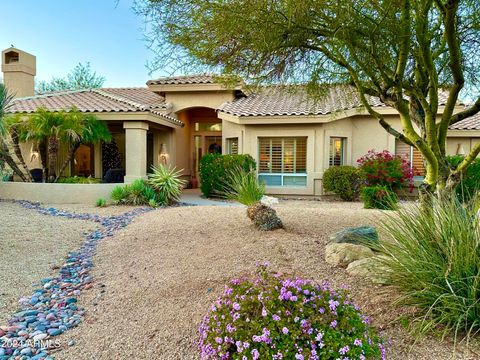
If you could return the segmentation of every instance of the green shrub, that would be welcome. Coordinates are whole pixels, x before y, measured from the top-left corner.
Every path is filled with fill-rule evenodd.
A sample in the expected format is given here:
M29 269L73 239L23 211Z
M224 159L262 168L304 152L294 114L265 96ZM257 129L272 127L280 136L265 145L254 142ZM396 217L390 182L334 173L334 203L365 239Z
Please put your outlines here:
M116 186L112 191L111 196L113 200L116 204L133 205L148 205L152 207L164 206L169 205L179 199L185 181L180 178L180 171L162 165L158 167L152 167L153 172L149 176L149 180L138 179L129 184Z
M111 197L115 204L119 204L123 203L128 196L128 185L118 185L112 190Z
M247 172L256 170L256 165L254 159L249 155L231 155L205 154L200 161L200 170L201 190L204 196L209 197L214 196L225 191L224 184L229 182L228 176L234 169L241 168Z
M155 192L149 185L146 180L141 179L137 179L130 184L118 185L112 190L111 197L115 204L132 205L138 206L139 205L149 205L149 201L153 199L156 203Z
M149 206L153 208L157 208L158 206L158 204L156 200L152 198L151 198L148 203Z
M335 359L378 359L386 357L381 341L369 324L368 318L362 315L355 304L351 300L347 291L342 289L338 290L331 289L327 284L319 285L310 280L298 278L291 279L282 277L278 274L269 273L262 265L255 276L232 280L225 288L223 295L211 305L199 328L199 350L201 359L318 359L326 360Z
M155 196L150 198L162 205L168 205L179 200L186 181L181 179L181 170L178 170L162 165L158 167L152 167L152 172L149 176L148 183L155 192Z
M96 200L96 206L99 207L105 207L107 206L107 202L106 199L102 198L100 198Z
M462 177L460 184L456 188L456 192L459 198L465 203L469 202L475 195L480 189L480 159L475 159L468 168L466 172ZM464 158L463 156L458 155L447 157L447 160L452 167L456 168Z
M96 184L101 183L101 180L99 179L88 177L73 176L73 177L60 178L57 182L59 183L74 184Z
M329 192L333 192L343 200L348 201L354 201L359 195L361 188L366 178L361 170L352 166L332 166L325 171L323 177L323 186L325 191Z
M135 179L132 183L128 185L128 192L127 203L130 205L143 205L147 204L149 200L145 196L147 192L147 185L145 180L141 179Z
M480 233L479 220L475 211L462 205L457 199L439 199L431 197L428 209L418 204L411 204L394 215L388 216L381 225L390 235L392 239L381 241L379 249L385 256L379 257L388 270L383 274L387 282L401 290L402 296L401 303L412 306L417 311L412 322L418 335L429 330L442 329L446 332L453 331L456 336L473 334L480 331Z
M223 179L220 185L224 190L216 192L219 196L224 198L237 201L244 205L249 206L260 201L265 193L265 184L259 182L255 171L246 171L240 167L230 169L226 174L226 178Z
M396 210L398 203L398 196L387 186L376 185L374 186L368 186L363 188L361 192L361 197L364 204L364 208L369 209Z

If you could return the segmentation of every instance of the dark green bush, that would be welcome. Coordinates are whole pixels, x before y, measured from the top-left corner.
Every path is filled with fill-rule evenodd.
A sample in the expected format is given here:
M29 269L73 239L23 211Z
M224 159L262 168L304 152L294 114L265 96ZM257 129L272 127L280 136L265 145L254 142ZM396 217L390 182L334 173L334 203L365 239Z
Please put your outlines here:
M465 174L464 174L460 183L456 188L457 195L462 202L469 202L480 189L480 159L475 159L468 168ZM447 160L452 167L456 168L464 158L463 156L458 155L447 157Z
M323 186L325 191L329 192L333 192L343 200L348 201L354 201L358 196L365 179L365 177L359 169L352 166L332 166L326 170L323 176Z
M208 197L215 196L228 190L224 185L229 182L228 177L231 172L238 168L242 168L247 172L256 170L256 164L253 158L249 155L231 155L205 154L200 161L200 172L201 190L204 196Z
M396 193L391 190L388 186L376 185L374 186L364 187L361 192L361 197L364 203L364 208L368 209L395 210L397 208L398 200Z

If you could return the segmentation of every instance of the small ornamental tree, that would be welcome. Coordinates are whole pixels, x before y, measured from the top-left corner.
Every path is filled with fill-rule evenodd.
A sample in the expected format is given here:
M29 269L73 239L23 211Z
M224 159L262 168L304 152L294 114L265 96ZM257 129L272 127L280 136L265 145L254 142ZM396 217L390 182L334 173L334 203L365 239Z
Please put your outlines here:
M368 153L357 160L360 168L364 173L366 177L367 186L374 186L376 185L388 187L392 190L398 190L402 188L409 187L411 192L413 189L413 173L410 162L404 157L397 155L392 155L389 151L385 150L381 152L377 152L373 150L369 150Z

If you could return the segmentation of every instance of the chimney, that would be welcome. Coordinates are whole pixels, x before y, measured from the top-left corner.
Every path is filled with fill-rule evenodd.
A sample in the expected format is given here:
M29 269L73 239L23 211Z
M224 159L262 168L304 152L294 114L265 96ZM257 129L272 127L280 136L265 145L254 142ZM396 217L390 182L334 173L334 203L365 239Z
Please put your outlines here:
M12 47L3 51L2 52L2 68L4 84L10 93L17 98L21 97L34 96L34 78L36 74L36 57L24 51Z

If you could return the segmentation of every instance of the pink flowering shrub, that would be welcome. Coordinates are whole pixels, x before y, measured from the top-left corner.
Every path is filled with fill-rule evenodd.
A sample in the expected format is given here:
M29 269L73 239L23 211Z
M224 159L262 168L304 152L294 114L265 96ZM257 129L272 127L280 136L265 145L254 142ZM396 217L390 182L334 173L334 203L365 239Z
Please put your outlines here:
M231 281L230 285L226 286L224 293L211 307L201 323L199 330L200 337L199 346L201 359L285 359L308 360L331 359L370 359L385 358L385 352L380 339L369 325L368 318L361 314L357 306L350 301L347 290L334 291L328 284L319 285L309 280L283 278L277 274L268 273L266 266L260 266L255 277L245 277Z
M387 187L393 190L397 190L405 187L409 187L411 192L413 189L413 174L410 161L407 158L392 154L388 151L377 152L373 150L369 150L368 153L357 160L360 168L364 173L366 177L367 186L373 186L378 185Z

